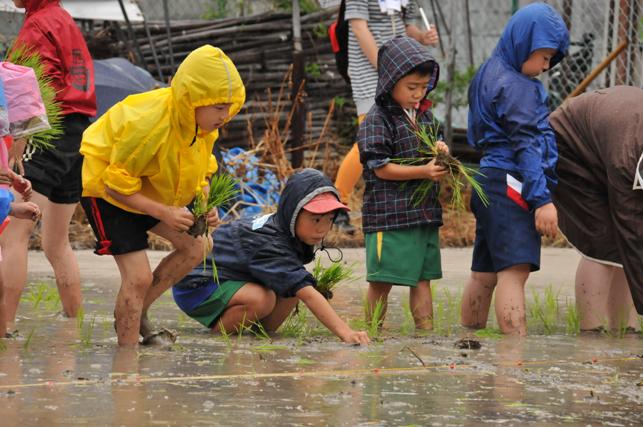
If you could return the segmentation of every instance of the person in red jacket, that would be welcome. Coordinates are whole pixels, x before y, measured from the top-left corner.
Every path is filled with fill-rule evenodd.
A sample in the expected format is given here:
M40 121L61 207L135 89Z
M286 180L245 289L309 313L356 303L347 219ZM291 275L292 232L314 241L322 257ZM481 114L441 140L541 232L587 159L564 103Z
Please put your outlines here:
M64 134L55 141L52 149L35 152L29 159L24 161L24 176L31 181L33 188L33 200L39 207L42 213L42 247L53 268L64 314L69 317L75 317L81 304L79 268L68 238L69 224L82 191L81 176L82 159L79 150L82 134L89 123L89 117L96 115L93 63L82 34L73 19L60 5L58 0L13 0L15 6L26 10L25 20L12 49L23 48L39 54L45 70L57 92L56 98L62 109ZM7 228L0 239L4 252L2 270L5 286L5 298L8 327L13 327L19 300L27 278L27 253L29 238L34 227L34 221L15 219ZM20 157L12 159L20 165L25 142L16 151Z

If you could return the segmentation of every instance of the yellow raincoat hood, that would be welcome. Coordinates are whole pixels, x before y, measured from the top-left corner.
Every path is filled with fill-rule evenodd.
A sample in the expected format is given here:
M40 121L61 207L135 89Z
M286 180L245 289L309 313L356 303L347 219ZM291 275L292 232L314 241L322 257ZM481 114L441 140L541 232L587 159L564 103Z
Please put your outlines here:
M80 151L84 158L82 174L83 184L83 196L103 198L112 204L132 212L136 211L115 201L106 194L105 186L127 196L138 192L158 202L172 206L186 206L206 184L205 179L216 171L217 167L212 150L219 131L204 133L197 128L195 113L196 107L226 103L231 103L228 120L238 113L245 101L245 88L236 68L221 49L206 45L191 52L178 68L170 87L130 96L114 106L84 132Z

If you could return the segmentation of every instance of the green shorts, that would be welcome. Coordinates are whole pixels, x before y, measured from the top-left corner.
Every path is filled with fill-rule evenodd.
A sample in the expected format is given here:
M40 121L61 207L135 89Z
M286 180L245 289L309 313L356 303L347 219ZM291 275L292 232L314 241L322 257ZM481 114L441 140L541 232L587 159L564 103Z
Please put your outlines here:
M237 291L248 282L242 281L228 280L220 284L220 285L207 299L190 312L186 314L200 323L209 328L211 328L223 313L231 299Z
M367 282L381 282L414 287L417 285L418 281L438 279L442 277L438 227L432 226L420 226L407 229L369 233L365 235Z

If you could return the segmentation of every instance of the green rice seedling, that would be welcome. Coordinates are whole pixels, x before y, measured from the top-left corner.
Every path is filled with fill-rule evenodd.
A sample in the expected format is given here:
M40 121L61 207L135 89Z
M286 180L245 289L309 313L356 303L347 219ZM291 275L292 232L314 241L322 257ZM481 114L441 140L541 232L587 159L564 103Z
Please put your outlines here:
M322 266L320 257L318 258L315 263L312 274L316 281L315 288L328 300L333 298L333 289L341 282L352 278L353 272L352 268L340 262L333 262L327 267Z
M540 295L535 290L532 292L533 298L533 302L529 309L531 317L539 321L539 326L542 326L543 332L547 335L553 334L556 330L558 323L559 310L558 293L554 293L553 288L550 286L545 289L544 297L541 301Z
M269 334L266 330L264 326L261 322L262 321L258 321L254 322L250 322L249 329L252 334L257 338L261 340L266 340L272 342L272 340Z
M221 321L220 319L219 322L219 332L222 339L226 345L227 349L231 349L232 345L231 334L226 330Z
M35 149L48 149L53 147L53 141L59 138L63 132L61 107L58 101L56 101L56 92L51 79L45 72L45 68L39 54L23 46L14 45L8 50L8 54L6 60L14 64L32 68L36 76L50 129L41 131L29 137L29 146Z
M499 329L495 328L482 328L473 333L476 337L481 338L499 339L503 338L503 334L502 333Z
M94 315L88 323L83 326L80 332L80 343L83 348L88 348L92 346L92 339L93 333L95 326L96 317Z
M570 302L566 301L566 333L572 335L578 335L580 332L580 316L574 301Z
M447 188L451 188L451 208L458 211L464 211L466 207L464 199L465 189L467 185L471 186L486 207L490 202L482 187L475 177L481 174L479 170L465 165L453 156L438 149L439 133L439 124L435 118L431 125L422 125L412 124L419 142L418 152L419 156L415 158L396 158L391 160L397 164L415 165L424 164L434 159L437 165L444 167L448 172L442 180ZM414 206L419 206L435 189L436 183L430 180L423 180L414 192L411 201Z
M407 300L402 303L403 315L404 316L400 330L401 335L407 336L414 332L415 324L413 316L410 308L410 304Z
M56 287L49 283L45 282L36 282L38 283L31 284L27 293L23 295L22 300L32 304L33 308L37 309L42 306L46 311L55 311L59 309L61 305L60 302L60 297Z
M238 194L237 185L237 180L228 174L223 173L216 174L211 178L209 190L207 196L202 192L198 192L193 204L191 211L195 218L194 223L187 233L195 237L207 234L207 214L214 208L226 205L229 202Z
M367 300L365 300L365 304L364 308L365 314L367 321L367 325L366 330L371 339L376 340L380 338L383 321L384 308L386 303L381 297L376 303L372 311L372 313Z
M299 307L292 312L281 325L278 331L282 336L296 339L298 344L302 343L306 337L310 335L311 329L307 321L307 309L305 308Z
M25 351L29 351L29 347L31 343L36 330L36 328L32 328L28 335L27 336L25 341L23 345L23 348Z

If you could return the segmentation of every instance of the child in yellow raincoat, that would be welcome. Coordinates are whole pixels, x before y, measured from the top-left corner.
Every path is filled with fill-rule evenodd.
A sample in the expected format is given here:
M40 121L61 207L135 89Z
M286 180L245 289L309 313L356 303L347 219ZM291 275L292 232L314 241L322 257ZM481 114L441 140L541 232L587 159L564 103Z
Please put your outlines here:
M145 339L153 336L146 312L154 300L191 270L203 256L205 242L202 237L194 238L185 233L194 222L194 216L185 208L199 191L207 191L207 180L217 169L216 160L211 153L220 127L238 113L245 100L245 88L233 62L219 49L206 44L190 53L178 68L170 87L130 96L110 109L84 132L80 152L85 157L82 170L83 196L81 202L97 239L96 253L113 255L121 275L121 284L114 313L119 345L137 345L140 333ZM148 230L169 240L175 248L152 273L146 253ZM216 226L219 220L216 209L208 214L208 226Z

